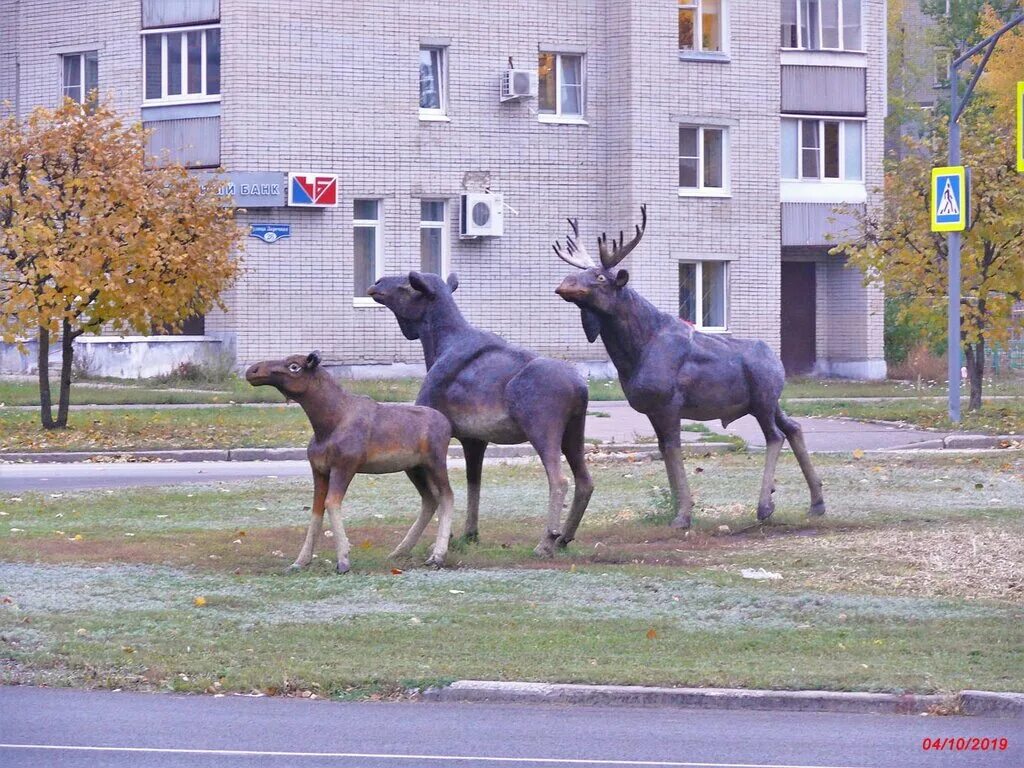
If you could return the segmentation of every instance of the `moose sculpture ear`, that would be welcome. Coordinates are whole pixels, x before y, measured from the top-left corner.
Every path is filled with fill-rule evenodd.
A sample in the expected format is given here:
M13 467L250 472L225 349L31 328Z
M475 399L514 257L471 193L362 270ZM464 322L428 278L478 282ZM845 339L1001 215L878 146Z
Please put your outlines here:
M614 279L616 286L620 288L625 286L629 280L629 274L628 270L624 269L619 269Z
M598 315L585 307L581 307L581 320L588 342L592 343L596 341L600 334L600 321Z
M416 290L431 298L434 298L434 292L421 273L413 271L409 273L408 278L411 286Z
M318 350L309 353L303 366L308 370L314 370L321 364L321 356Z
M446 282L451 292L454 293L457 289L459 285L459 281L456 273L453 272L448 275Z

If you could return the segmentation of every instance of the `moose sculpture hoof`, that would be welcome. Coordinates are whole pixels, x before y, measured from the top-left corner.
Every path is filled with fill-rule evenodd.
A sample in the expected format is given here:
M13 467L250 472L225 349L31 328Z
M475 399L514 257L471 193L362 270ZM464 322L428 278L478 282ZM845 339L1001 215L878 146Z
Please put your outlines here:
M424 562L424 566L436 569L442 569L445 564L445 559L443 555L433 554Z
M808 515L814 517L818 517L823 516L826 512L826 506L824 501L821 501L812 505L809 510Z
M410 554L410 550L400 548L396 548L387 556L386 560L397 560L406 558Z
M559 549L566 549L573 539L569 538L565 538L564 536L560 536L556 541L556 547Z
M344 575L350 571L350 564L346 561L339 561L335 569L335 570L338 575Z
M767 521L773 514L775 510L775 506L774 502L769 502L769 503L757 506L757 519L762 522Z
M671 521L670 526L671 528L680 529L689 529L691 526L691 518L690 514L686 514L680 513Z
M288 567L285 572L286 575L291 575L301 573L304 568L304 566L298 563L294 563Z
M462 541L467 544L479 542L479 535L478 531L466 531L462 537Z
M552 558L554 554L556 541L562 536L559 532L548 531L545 537L537 546L534 550L534 554L539 557L548 558Z

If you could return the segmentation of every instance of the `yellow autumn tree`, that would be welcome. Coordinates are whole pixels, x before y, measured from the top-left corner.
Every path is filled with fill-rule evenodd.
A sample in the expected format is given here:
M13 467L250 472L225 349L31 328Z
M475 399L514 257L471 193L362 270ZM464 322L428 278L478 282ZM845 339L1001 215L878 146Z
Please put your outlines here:
M999 119L991 104L979 93L961 119L963 161L971 170L970 225L962 236L961 340L970 384L969 409L981 408L985 351L988 344L1008 341L1012 326L1011 308L1024 294L1024 179L1015 169L1014 124ZM948 164L948 116L932 117L924 139L907 139L908 152L885 176L884 207L858 216L859 224L847 231L847 239L832 251L844 254L871 279L884 283L889 294L902 297L901 318L927 330L934 341L944 336L948 290L948 264L947 237L930 231L930 169Z
M11 118L0 121L0 335L7 344L37 338L42 426L47 428L66 427L75 338L104 328L148 334L154 326L177 325L190 316L220 305L220 295L234 280L240 267L232 254L241 237L232 209L216 196L212 184L206 190L183 166L146 164L146 134L140 124L127 124L106 104L87 110L69 99L56 109L37 108L23 123ZM58 411L54 419L49 377L49 347L58 340L62 351Z

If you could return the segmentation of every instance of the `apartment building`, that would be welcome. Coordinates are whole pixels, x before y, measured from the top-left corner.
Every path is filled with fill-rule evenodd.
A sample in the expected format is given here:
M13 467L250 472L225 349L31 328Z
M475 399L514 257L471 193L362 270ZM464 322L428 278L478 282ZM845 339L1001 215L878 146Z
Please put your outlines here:
M603 347L586 343L576 310L552 293L568 268L552 254L551 243L566 232L565 217L576 216L589 243L602 230L631 229L644 202L650 216L644 243L628 258L632 285L661 307L710 332L761 338L780 351L789 372L870 378L884 376L882 297L840 258L828 255L829 237L849 224L835 207L875 205L881 180L885 102L885 3L881 0L485 0L474 3L363 0L279 3L250 0L0 0L0 97L21 115L66 96L80 99L93 88L152 131L150 148L204 172L220 168L247 232L244 276L226 297L228 309L196 320L181 343L231 345L239 363L318 347L327 361L356 373L413 372L423 361L418 343L405 340L391 314L364 296L376 277L416 270L459 273L458 303L471 321L545 354L599 366L606 360Z

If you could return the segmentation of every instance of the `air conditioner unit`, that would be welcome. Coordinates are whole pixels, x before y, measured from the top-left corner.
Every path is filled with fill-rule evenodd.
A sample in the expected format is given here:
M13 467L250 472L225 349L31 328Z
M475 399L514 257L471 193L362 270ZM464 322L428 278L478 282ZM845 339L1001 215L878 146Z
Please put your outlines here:
M502 73L500 100L503 102L525 98L535 98L538 93L538 76L536 71L521 69L509 69Z
M504 203L502 194L473 192L463 194L461 199L460 218L460 238L494 237L503 235L504 229Z

